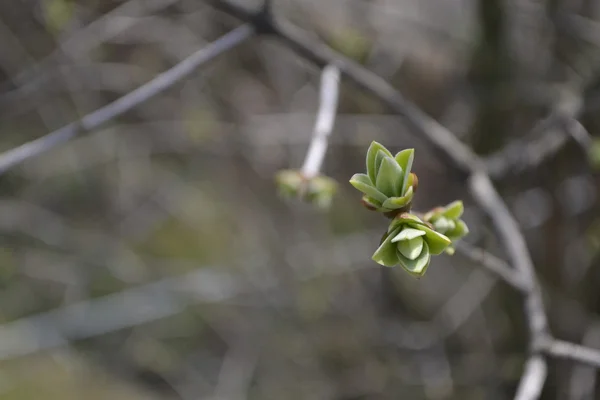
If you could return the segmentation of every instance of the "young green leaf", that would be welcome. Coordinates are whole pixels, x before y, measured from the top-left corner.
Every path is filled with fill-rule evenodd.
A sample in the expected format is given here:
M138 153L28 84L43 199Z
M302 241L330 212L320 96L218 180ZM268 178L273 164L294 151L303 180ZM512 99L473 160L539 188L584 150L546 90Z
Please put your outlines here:
M406 191L409 181L409 176L411 171L414 158L414 149L405 149L396 154L395 158L397 162L404 171L403 181L401 191L402 195Z
M350 182L354 187L363 193L376 200L381 203L387 200L387 196L379 191L378 189L372 186L370 178L364 174L356 174L351 178Z
M385 157L381 163L376 180L376 188L387 196L390 197L398 195L401 187L403 171L393 158Z
M378 152L381 151L386 155L392 158L392 155L384 146L377 142L373 141L367 151L366 163L367 173L373 185L375 184L376 178L376 160Z

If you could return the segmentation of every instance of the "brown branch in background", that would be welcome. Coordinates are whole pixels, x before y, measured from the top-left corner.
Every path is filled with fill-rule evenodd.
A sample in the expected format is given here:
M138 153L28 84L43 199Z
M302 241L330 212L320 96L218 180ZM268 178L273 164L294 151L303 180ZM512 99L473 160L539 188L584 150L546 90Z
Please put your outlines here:
M544 350L548 355L559 358L567 359L600 368L600 350L599 350L569 342L557 339L553 339L544 344Z
M510 286L522 292L527 292L528 288L525 282L521 279L519 275L516 275L510 266L504 261L481 248L478 248L465 242L459 242L456 248L457 252L477 264L482 266L494 275L498 277Z
M537 354L532 356L527 360L521 380L515 396L515 400L532 400L537 399L540 397L547 374L547 365L545 360L541 355Z
M85 116L79 122L75 122L37 139L0 154L0 174L28 159L39 155L83 133L92 131L134 108L172 86L193 73L196 69L247 40L253 35L254 31L251 25L243 25L225 35L209 45L193 54L172 68L164 72L142 86L109 104Z
M28 100L28 97L38 91L42 85L52 77L48 72L54 64L63 59L74 61L82 57L86 52L138 23L144 17L174 4L178 0L156 0L152 1L142 0L130 0L122 4L88 25L80 29L60 43L60 47L40 61L28 68L18 73L12 80L20 86L11 92L4 86L0 91L0 107L5 114L7 107Z
M584 364L574 366L570 379L569 388L569 399L576 400L582 400L595 398L595 392L597 384L597 372L594 366L590 366ZM584 334L582 340L583 345L592 346L598 348L600 345L600 326L597 322L593 322L588 328Z
M518 174L529 169L536 168L560 151L568 142L570 137L580 140L572 134L569 128L583 111L583 100L581 95L565 88L560 94L561 98L547 117L539 121L523 139L516 139L505 147L485 159L486 168L490 176L495 179L500 179L511 174Z

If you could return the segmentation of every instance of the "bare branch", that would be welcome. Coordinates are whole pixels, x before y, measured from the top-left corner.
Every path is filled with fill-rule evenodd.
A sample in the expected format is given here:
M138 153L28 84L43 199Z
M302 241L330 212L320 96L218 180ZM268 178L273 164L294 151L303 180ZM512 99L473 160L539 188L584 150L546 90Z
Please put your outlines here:
M571 374L569 386L569 398L573 400L582 400L594 398L594 394L596 389L597 376L596 365L583 365L575 365ZM599 347L600 343L600 325L597 323L592 323L588 328L583 336L582 341L583 344L589 346Z
M526 301L526 314L532 341L536 348L538 342L544 340L548 334L547 320L539 287L538 287L533 265L525 241L516 221L506 205L494 188L488 176L480 172L474 174L469 181L469 186L480 207L491 217L495 227L512 262L527 286Z
M464 242L459 242L456 248L457 252L474 262L480 265L512 287L522 292L527 292L528 288L527 284L520 277L506 262L481 248L478 248Z
M600 369L600 350L557 339L551 339L544 348L544 351L549 355L554 357L567 359L590 365Z
M117 293L94 299L83 301L50 311L0 325L0 360L16 358L44 350L64 346L70 341L94 337L102 334L136 326L180 313L189 304L207 303L232 301L237 296L265 291L277 290L277 280L268 278L252 279L252 286L248 286L248 280L225 272L226 268L211 268L207 267L186 274L131 288ZM367 266L368 253L362 249L369 241L366 237L374 238L379 232L367 235L363 233L349 236L334 242L331 253L340 257L334 257L326 272L319 268L299 270L294 277L300 281L308 281L326 273L334 275L343 274ZM315 249L307 251L306 243L301 242L289 248L291 260L297 258L298 253L313 253ZM245 259L244 263L251 270L268 262L268 256L258 256L251 259ZM355 256L348 258L348 254L355 254ZM353 262L347 263L350 258Z
M569 134L580 147L586 152L592 144L593 140L591 135L589 133L581 123L581 122L575 119L571 119L573 120L567 121L566 129Z
M82 28L65 40L60 43L60 48L55 51L33 66L17 74L14 80L23 85L14 91L4 94L0 98L0 103L10 100L23 100L22 97L33 93L45 79L40 75L43 70L50 68L56 62L65 57L73 60L79 58L86 52L103 42L130 28L141 20L145 16L151 13L159 11L177 2L177 0L129 0ZM7 90L0 90L1 93Z
M328 139L333 129L337 109L339 89L340 73L339 69L334 66L330 65L324 68L322 75L320 93L320 104L311 142L302 168L302 173L305 178L309 179L318 175L328 147Z
M517 174L540 165L561 150L567 143L570 135L575 138L568 128L579 116L583 110L583 100L581 94L570 88L564 88L559 94L560 99L547 117L539 121L524 138L512 141L509 145L488 157L485 161L488 172L493 179L499 179L509 174Z
M223 53L237 46L253 35L253 28L248 25L244 25L227 34L211 44L193 54L172 68L166 71L144 85L109 104L87 115L79 122L72 123L42 137L0 154L0 175L12 167L30 158L45 152L83 133L91 131L108 122L146 101L190 75L198 68Z
M371 93L394 111L404 117L408 126L421 136L431 145L438 155L465 176L469 175L473 169L483 169L483 164L469 148L444 127L402 96L399 92L384 79L378 76L352 60L338 53L319 41L315 41L303 31L284 20L270 21L270 28L279 39L293 50L303 57L321 67L331 64L337 66L341 72L360 87ZM217 7L232 15L245 21L252 21L254 17L253 13L228 1L218 0L209 0Z
M547 374L547 365L545 359L540 355L534 355L528 359L514 400L532 400L537 399L540 397Z

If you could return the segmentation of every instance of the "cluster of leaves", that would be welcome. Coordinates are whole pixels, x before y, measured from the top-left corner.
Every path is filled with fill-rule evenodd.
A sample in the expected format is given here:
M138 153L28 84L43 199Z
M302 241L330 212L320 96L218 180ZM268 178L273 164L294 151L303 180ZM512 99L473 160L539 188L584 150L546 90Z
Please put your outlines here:
M382 213L392 219L380 245L371 258L381 265L391 267L399 265L414 276L422 276L430 264L431 256L440 254L444 251L449 254L454 254L454 244L468 233L468 228L464 221L460 219L464 210L462 202L457 200L444 207L437 207L422 215L411 213L414 194L417 190L418 180L415 174L411 172L414 156L414 148L401 151L394 156L382 145L373 141L367 152L366 161L367 174L356 174L350 179L350 183L363 194L362 203L368 209Z

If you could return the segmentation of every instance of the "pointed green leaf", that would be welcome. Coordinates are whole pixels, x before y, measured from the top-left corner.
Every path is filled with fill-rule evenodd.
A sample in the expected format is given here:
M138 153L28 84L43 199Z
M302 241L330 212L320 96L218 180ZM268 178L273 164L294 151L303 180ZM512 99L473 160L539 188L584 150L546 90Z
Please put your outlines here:
M374 169L375 175L375 179L373 182L377 183L376 182L377 177L383 161L385 159L390 157L386 155L386 153L382 151L378 151L376 155Z
M388 209L393 210L404 207L411 202L413 196L413 192L412 187L410 187L406 192L405 196L399 197L390 197L383 203L383 207Z
M391 242L392 238L399 232L394 231L389 235L386 238L375 252L372 257L373 260L382 265L390 267L394 266L398 264L398 257L396 249L396 245Z
M380 151L392 158L392 155L384 146L374 140L367 151L366 163L367 173L373 184L375 184L376 178L376 160L378 152Z
M389 197L397 195L399 193L402 177L402 170L392 158L385 157L382 161L377 173L376 184L376 188L387 196Z
M465 222L461 220L457 220L459 221L456 221L456 226L451 230L446 233L447 236L452 239L456 238L460 238L464 236L469 233L468 227L467 226Z
M430 253L434 255L437 255L444 251L451 243L451 240L446 236L433 230L428 227L424 225L419 225L415 228L425 231L425 240L428 244Z
M424 243L422 251L420 255L416 259L412 260L405 257L398 250L397 254L398 260L401 266L410 273L416 276L423 276L426 270L430 263L431 258L429 249L427 243Z
M358 190L381 203L387 200L388 197L372 186L370 178L364 174L354 174L349 182Z
M414 237L416 238L401 241L397 243L398 250L402 255L411 260L415 260L421 253L423 249L424 243L423 238L419 237Z
M399 234L395 236L392 240L393 244L399 241L408 240L412 239L425 235L425 232L421 230L412 228L405 228L401 230Z
M457 223L456 227L457 233L460 236L464 236L468 234L469 233L469 229L465 222L462 220L458 220Z
M403 183L401 189L402 195L406 191L409 183L409 177L411 170L414 158L414 149L405 149L396 154L395 159L400 166L404 172Z
M447 205L442 213L445 217L452 219L458 219L463 214L464 210L463 202L459 200L451 203Z

